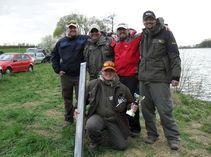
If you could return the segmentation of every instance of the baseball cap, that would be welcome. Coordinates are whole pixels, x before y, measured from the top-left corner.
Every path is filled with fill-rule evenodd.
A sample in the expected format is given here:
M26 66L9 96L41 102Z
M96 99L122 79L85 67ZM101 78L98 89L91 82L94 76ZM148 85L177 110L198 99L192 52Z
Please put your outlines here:
M73 26L77 28L78 26L77 22L73 20L72 20L68 23L67 27Z
M103 70L111 69L115 71L116 71L114 62L110 61L105 61L107 62L104 62L102 70L105 71Z
M100 29L99 25L95 24L92 24L90 27L89 33L90 31L91 33L92 29L96 29L96 30L100 31Z
M147 12L144 12L143 16L143 20L146 20L146 18L151 17L154 19L156 19L156 17L154 13L155 12L149 11L145 11Z
M128 25L125 23L119 23L117 27L117 29L121 28L128 29Z

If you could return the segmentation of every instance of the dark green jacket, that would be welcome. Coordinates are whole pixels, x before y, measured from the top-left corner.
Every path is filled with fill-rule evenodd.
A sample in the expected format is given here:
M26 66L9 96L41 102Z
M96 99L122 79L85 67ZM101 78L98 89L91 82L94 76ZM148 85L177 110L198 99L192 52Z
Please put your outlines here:
M163 82L170 83L172 79L173 80L177 80L179 81L181 70L181 61L179 55L179 51L174 37L172 33L158 23L157 24L154 29L150 31L146 29L143 30L143 37L140 46L141 60L139 66L139 79L143 81L154 82Z
M87 63L87 69L89 73L91 79L95 78L95 80L98 76L100 71L101 71L103 63L106 61L111 60L113 60L113 49L111 46L112 38L101 35L101 36L98 42L97 43L93 43L90 38L85 46L84 53L85 60Z
M127 118L126 113L127 109L131 106L128 105L132 102L132 96L128 88L124 85L118 80L116 80L116 82L112 85L113 89L113 102L112 110L113 110L115 114L115 118L125 138L128 137L129 133L129 127ZM86 93L86 98L87 102L86 103L90 105L87 117L89 118L91 116L96 113L100 100L103 96L104 97L106 96L102 95L102 91L104 86L107 86L103 80L99 78L91 81L88 86ZM125 103L123 103L117 107L116 107L118 103L117 101L120 96L125 98L128 101Z

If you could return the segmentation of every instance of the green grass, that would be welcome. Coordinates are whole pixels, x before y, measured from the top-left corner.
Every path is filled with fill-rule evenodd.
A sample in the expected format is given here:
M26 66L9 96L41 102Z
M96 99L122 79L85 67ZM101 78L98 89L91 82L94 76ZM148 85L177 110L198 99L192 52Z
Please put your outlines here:
M32 157L68 157L73 156L74 146L74 139L75 125L64 128L62 128L64 121L63 115L64 113L63 99L61 98L60 81L58 77L53 71L50 64L40 64L35 66L33 73L18 73L4 76L3 80L0 81L0 157L21 157L25 156ZM146 133L144 126L143 118L141 119L142 133L139 138L133 139L129 138L129 148L125 151L115 151L110 148L101 146L95 151L90 151L87 146L88 144L87 137L85 140L84 156L87 157L160 157L180 156L184 157L199 156L211 156L211 131L210 121L211 117L211 104L207 102L193 99L192 97L177 93L176 96L180 103L176 104L175 107L174 114L178 122L181 134L181 149L177 152L172 152L167 145L166 141L162 133L162 129L158 120L158 130L161 135L160 140L153 145L146 145L143 141L143 137Z
M28 48L0 48L1 51L9 53L7 52L13 52L22 53L26 52L26 49Z

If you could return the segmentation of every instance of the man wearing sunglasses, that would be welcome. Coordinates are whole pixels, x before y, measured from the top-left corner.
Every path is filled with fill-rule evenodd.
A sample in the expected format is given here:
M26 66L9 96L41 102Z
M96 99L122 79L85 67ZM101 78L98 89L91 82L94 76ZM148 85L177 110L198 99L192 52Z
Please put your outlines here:
M112 148L118 150L122 150L126 149L127 145L127 138L129 134L129 127L126 114L127 109L131 109L134 113L137 109L137 104L133 103L133 99L131 94L128 88L120 82L113 62L111 61L107 61L103 64L101 74L98 78L91 81L90 82L87 89L86 103L90 105L87 116L86 128L90 142L90 148L93 149L97 147L102 141L102 135L108 135L108 142ZM75 118L79 114L76 108L75 113ZM103 134L105 130L109 134Z

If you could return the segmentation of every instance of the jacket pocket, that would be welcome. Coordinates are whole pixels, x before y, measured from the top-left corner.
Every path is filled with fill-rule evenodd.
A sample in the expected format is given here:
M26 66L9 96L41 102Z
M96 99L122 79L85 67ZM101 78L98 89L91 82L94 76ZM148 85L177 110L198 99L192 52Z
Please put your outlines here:
M153 39L152 44L153 44L153 48L155 53L154 54L155 56L153 57L157 58L157 56L163 55L165 52L166 47L165 46L165 41L161 39Z

